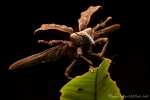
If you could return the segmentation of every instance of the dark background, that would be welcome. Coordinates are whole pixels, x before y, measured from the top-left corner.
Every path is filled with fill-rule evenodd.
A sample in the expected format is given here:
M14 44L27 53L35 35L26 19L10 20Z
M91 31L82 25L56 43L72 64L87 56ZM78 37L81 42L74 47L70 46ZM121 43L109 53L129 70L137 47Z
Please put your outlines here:
M38 44L37 39L38 41L39 37L33 35L35 29L39 28L42 24L47 23L54 23L58 24L65 25L72 27L77 31L78 25L78 18L80 17L80 13L85 10L92 5L100 5L104 8L102 10L97 12L91 17L91 21L88 26L92 27L102 20L106 19L108 16L112 16L112 20L106 24L109 25L119 23L121 26L120 30L108 37L110 41L108 47L104 56L110 58L117 53L118 55L115 59L116 64L110 66L109 72L112 79L116 81L119 88L122 94L126 96L133 95L149 95L149 79L148 75L149 70L148 59L148 49L149 45L148 40L148 32L146 31L146 27L148 22L148 18L146 14L148 13L148 7L146 2L142 1L131 2L128 0L123 1L111 0L94 0L83 2L73 0L75 1L67 1L62 2L58 1L48 2L42 1L33 3L27 2L6 2L2 10L1 17L2 26L1 33L1 60L0 73L1 83L0 88L1 93L0 99L3 100L59 100L60 95L59 91L63 85L69 81L64 75L65 69L69 64L69 57L63 56L59 61L51 63L42 64L28 68L9 71L8 68L12 63L20 59L33 54L40 52L49 48L49 46L45 45ZM77 67L73 69L72 76L79 75L87 71L88 67L84 64ZM99 61L94 59L95 64L99 65Z

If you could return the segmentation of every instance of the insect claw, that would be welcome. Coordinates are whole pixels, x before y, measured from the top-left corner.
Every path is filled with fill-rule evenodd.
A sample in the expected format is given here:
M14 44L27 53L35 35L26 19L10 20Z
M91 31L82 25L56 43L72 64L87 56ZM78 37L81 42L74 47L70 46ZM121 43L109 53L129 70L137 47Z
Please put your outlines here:
M48 42L44 40L38 40L38 43L41 43L48 44Z
M38 43L40 43L40 40L38 40Z
M44 41L42 40L38 40L38 43L42 43Z
M113 18L111 16L109 17L103 22L101 24L102 27L105 27L105 24L111 19Z
M52 46L53 43L50 41L47 43Z
M90 65L89 72L92 72L93 74L94 69L94 68L95 67L91 66Z
M112 19L111 15L110 17L106 18L109 20Z
M74 78L70 77L66 77L70 80L72 80Z
M102 53L98 53L99 57L102 58Z

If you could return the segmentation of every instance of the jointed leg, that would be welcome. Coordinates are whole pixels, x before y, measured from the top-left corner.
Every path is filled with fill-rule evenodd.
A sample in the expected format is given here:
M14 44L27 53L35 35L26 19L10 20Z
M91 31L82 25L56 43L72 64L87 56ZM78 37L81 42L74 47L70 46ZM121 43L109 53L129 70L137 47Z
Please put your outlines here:
M101 60L104 58L102 57L97 53L91 53L91 56L95 57Z
M107 40L101 52L97 54L101 55L99 56L102 57L103 57L104 54L108 45L109 40L108 42Z
M67 44L69 46L73 45L72 44L70 41L60 40L52 40L48 41L42 40L38 40L39 43L48 44L48 45L52 45L56 43L60 43Z
M103 47L101 52L97 54L95 53L91 53L91 56L94 56L100 59L103 59L103 56L105 52L108 45L108 41L109 43L108 38L100 38L96 40L95 43L98 44L104 42L105 42L105 43L104 47Z
M39 44L40 43L51 45L55 43L62 43L63 40L52 40L48 41L42 40L38 40Z
M77 53L80 58L81 58L90 65L89 70L91 72L93 72L94 68L93 67L93 63L81 54L83 53L81 48L79 46L77 49Z
M47 44L49 44L49 42L44 40L38 40L38 43Z
M85 61L90 65L89 70L90 72L94 72L92 71L94 70L93 63L85 57L81 55L80 58L81 58Z
M105 21L98 24L93 28L93 31L95 31L99 28L101 27L105 27L105 25L111 18L112 20L112 17L108 17Z
M85 57L81 55L80 58L81 58L85 61L90 65L91 65L92 67L93 63Z
M71 80L73 78L69 76L69 74L71 71L77 60L78 59L74 59L74 61L67 67L64 75L69 79Z
M81 48L79 47L78 46L77 51L78 56L88 63L88 64L93 65L93 63L81 54L83 54L83 53Z

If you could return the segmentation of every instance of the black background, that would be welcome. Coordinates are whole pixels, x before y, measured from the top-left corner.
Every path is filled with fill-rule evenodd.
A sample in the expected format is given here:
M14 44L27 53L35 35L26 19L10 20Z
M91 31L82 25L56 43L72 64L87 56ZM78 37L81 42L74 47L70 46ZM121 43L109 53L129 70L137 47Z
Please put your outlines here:
M85 10L92 5L100 5L104 8L102 10L97 12L91 17L91 21L88 26L92 27L102 20L107 19L105 18L112 15L112 20L106 24L109 25L119 23L121 26L120 30L108 37L110 41L108 47L104 56L110 58L110 60L113 55L118 54L115 60L116 64L110 66L109 72L113 80L115 80L122 94L126 96L133 95L149 95L149 88L148 83L149 79L148 75L149 70L148 59L148 46L149 48L148 39L148 32L146 31L146 27L148 22L148 18L146 14L148 13L148 7L146 2L142 1L131 2L128 0L123 1L111 0L93 0L84 2L81 3L81 1L51 1L47 2L43 1L31 3L29 2L7 2L2 9L1 18L2 25L1 34L1 61L0 72L1 82L0 89L1 93L0 100L5 100L59 100L60 95L59 91L63 85L69 81L64 75L65 68L70 64L69 60L67 56L62 57L59 61L52 63L42 64L32 67L28 68L9 71L8 68L12 63L20 59L33 54L46 50L50 46L38 44L37 41L39 37L33 35L35 29L39 28L42 24L47 23L54 23L58 24L65 25L72 27L77 31L78 27L78 18L80 17L80 13ZM88 70L88 67L84 65L76 66L72 73L73 76L81 74ZM100 62L96 60L93 60L98 66ZM142 99L146 100L145 98Z

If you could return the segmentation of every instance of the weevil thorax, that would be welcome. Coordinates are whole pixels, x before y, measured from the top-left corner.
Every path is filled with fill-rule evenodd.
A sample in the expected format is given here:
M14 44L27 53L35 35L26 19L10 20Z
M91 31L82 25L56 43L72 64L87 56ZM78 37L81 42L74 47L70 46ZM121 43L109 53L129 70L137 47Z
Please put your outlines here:
M91 28L89 28L85 29L85 30L73 33L70 35L70 39L73 44L78 47L81 46L83 46L91 44L91 43L94 44L94 41L90 34L91 34L92 30Z

